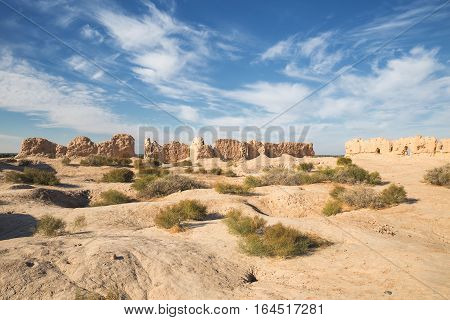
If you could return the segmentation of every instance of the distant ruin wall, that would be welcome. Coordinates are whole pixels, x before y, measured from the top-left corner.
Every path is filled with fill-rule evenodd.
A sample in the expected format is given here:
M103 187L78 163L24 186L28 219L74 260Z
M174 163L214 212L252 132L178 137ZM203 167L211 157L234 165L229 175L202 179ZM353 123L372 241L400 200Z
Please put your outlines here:
M218 139L213 146L207 145L201 137L196 137L190 146L175 141L164 145L160 145L155 141L148 139L145 142L145 152L144 157L147 158L157 159L165 163L173 163L184 159L189 158L193 161L200 159L213 158L219 158L222 160L239 160L241 159L250 160L262 155L272 158L287 154L295 157L314 156L313 143L305 143L285 142L277 144L273 143L266 143L255 141L243 142L231 139Z
M345 151L346 155L367 154L395 155L400 156L428 155L433 156L442 156L440 155L450 156L450 139L443 139L439 140L433 137L414 136L416 137L408 137L395 140L389 140L380 137L376 138L366 139L357 138L346 142L345 147Z
M40 138L28 138L23 141L21 147L18 157L35 156L40 156L52 158L69 157L85 157L91 155L99 155L122 158L127 158L135 156L134 147L135 149L135 140L131 135L125 134L115 134L111 140L96 144L86 137L82 136L77 137L70 141L67 147L52 142L46 139Z

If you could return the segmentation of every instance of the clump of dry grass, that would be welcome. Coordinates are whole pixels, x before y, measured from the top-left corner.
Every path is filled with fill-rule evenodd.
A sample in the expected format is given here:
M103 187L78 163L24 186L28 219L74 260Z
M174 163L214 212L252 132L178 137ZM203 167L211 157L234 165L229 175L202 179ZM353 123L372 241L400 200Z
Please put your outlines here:
M80 165L83 166L109 166L126 167L130 165L132 161L128 158L117 158L98 155L90 155L80 161Z
M274 256L286 258L304 254L313 248L315 248L325 242L314 237L304 234L293 228L285 226L280 223L270 226L266 226L266 221L259 217L253 217L243 216L241 212L237 210L231 210L227 215L225 222L230 232L242 236L241 249L249 255L274 257Z
M335 215L342 212L342 205L340 201L336 200L329 200L325 205L322 211L323 214L327 216L330 216Z
M370 188L361 186L351 189L347 189L341 186L337 186L329 193L335 199L328 202L323 209L323 213L326 215L336 214L332 212L338 213L342 211L342 204L355 209L368 208L379 209L397 205L406 201L406 192L403 186L392 184L380 192L379 193Z
M224 176L231 177L237 177L237 174L230 169L226 170L223 174Z
M195 180L185 176L175 175L169 175L161 177L152 178L133 185L134 188L139 191L139 197L160 197L168 195L176 192L188 190L193 189L198 189L207 188L204 184Z
M216 167L217 168L213 168L207 173L211 174L216 175L221 175L223 172L224 171L220 168Z
M86 219L85 216L81 215L77 217L76 217L72 224L72 230L75 231L79 231L84 229L87 225Z
M342 166L351 165L352 164L352 160L351 158L343 157L339 157L337 160L337 164L338 166Z
M312 171L313 167L314 169L314 164L310 162L304 162L299 164L298 169L304 172L308 172Z
M207 219L207 207L196 200L182 200L176 204L168 207L159 212L155 217L154 221L157 226L166 229L177 228L180 232L183 228L182 223L187 220L201 221Z
M247 216L243 216L241 211L233 209L228 212L226 216L225 223L230 231L232 233L243 236L254 233L261 233L267 222L264 219L257 216L251 217Z
M65 230L66 224L62 219L53 217L54 216L48 215L44 215L38 222L37 224L36 233L44 235L49 237L56 236L62 234Z
M120 182L125 183L132 182L134 177L134 172L131 170L124 168L117 168L119 169L115 169L111 170L103 175L102 180L104 182Z
M30 168L26 167L23 172L9 171L5 173L5 180L10 182L19 183L24 183L44 185L51 185L51 186L59 184L59 181L54 172L45 170L42 170L34 168Z
M65 166L66 166L70 165L71 161L71 159L67 157L63 157L61 160L61 164Z
M122 192L115 190L112 189L105 191L100 194L101 199L99 202L93 203L92 202L91 206L103 206L114 205L132 202L133 200Z
M191 167L187 167L184 171L184 172L189 174L194 172L193 168Z
M217 183L215 186L215 190L219 193L223 194L244 195L251 195L250 188L244 185L239 185L227 183Z
M429 183L434 185L450 187L450 163L443 166L435 168L432 169L427 171L424 177L424 180Z

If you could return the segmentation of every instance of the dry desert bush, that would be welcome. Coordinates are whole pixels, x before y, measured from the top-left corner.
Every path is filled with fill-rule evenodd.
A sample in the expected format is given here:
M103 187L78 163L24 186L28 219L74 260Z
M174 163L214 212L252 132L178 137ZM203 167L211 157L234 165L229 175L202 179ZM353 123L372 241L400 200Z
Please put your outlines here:
M113 169L103 175L102 180L104 182L118 182L127 183L132 182L134 177L134 173L132 170L124 168L120 168L116 169Z
M198 189L207 188L204 184L188 177L177 175L168 175L161 177L151 178L146 181L143 181L137 184L133 184L133 187L138 191L140 197L160 197L168 195L176 192L188 190L193 189Z
M123 193L119 191L110 189L110 190L105 191L100 194L101 200L97 202L91 204L91 206L103 206L114 205L132 202L133 200L129 197Z
M227 215L225 222L230 232L242 236L241 249L246 253L250 255L260 256L279 257L287 258L304 254L313 248L318 247L326 242L302 233L294 228L285 226L280 223L270 226L266 226L266 221L258 217L250 218L252 217L243 216L241 212L237 210L231 210Z
M9 171L5 173L5 177L6 181L17 183L24 183L44 185L56 185L60 183L54 172L32 168L25 168L23 172Z
M173 163L173 167L185 167L192 166L192 161L190 160L184 160L179 162Z
M71 161L71 159L67 157L63 157L61 160L61 164L65 166L66 166L70 165Z
M75 231L79 231L84 229L87 225L86 219L85 216L81 216L83 215L76 217L72 224L72 230Z
M335 200L328 201L323 209L323 213L326 215L333 215L342 212L342 206L343 204L354 209L366 208L381 209L397 205L406 201L406 192L403 186L392 184L380 192L377 192L373 189L362 186L358 186L352 189L347 189L341 186L337 186L330 192L330 196Z
M435 168L432 169L427 171L424 177L424 180L429 183L434 185L450 187L450 163L443 166Z
M187 167L184 171L185 173L189 173L189 174L194 172L194 171L192 167Z
M219 193L223 194L244 195L249 195L251 194L250 189L248 186L244 185L239 185L227 183L217 183L215 186L215 190Z
M201 221L207 219L207 207L198 201L194 200L182 200L176 204L168 207L159 212L155 217L154 222L158 227L166 229L177 228L177 230L183 230L182 224L184 221L189 220Z
M50 237L59 235L63 233L64 233L66 225L64 221L60 218L56 218L50 215L44 215L38 222L37 224L36 233L46 236Z
M207 172L210 174L217 175L222 175L223 171L221 168L215 167L217 168L213 168Z
M341 157L337 159L337 164L338 166L342 166L351 165L352 163L352 159L345 157Z
M230 169L226 170L223 174L224 176L231 177L237 177L237 174Z
M196 173L205 174L207 174L207 170L205 168L201 167L196 172Z
M314 164L310 162L302 162L304 163L300 163L298 167L298 170L305 172L311 172L314 167Z
M127 158L117 158L109 157L98 155L90 155L80 161L80 165L83 166L109 166L126 167L130 165L131 163L131 159Z
M322 211L324 215L329 216L335 215L342 212L342 203L338 200L330 200L328 201L327 201Z

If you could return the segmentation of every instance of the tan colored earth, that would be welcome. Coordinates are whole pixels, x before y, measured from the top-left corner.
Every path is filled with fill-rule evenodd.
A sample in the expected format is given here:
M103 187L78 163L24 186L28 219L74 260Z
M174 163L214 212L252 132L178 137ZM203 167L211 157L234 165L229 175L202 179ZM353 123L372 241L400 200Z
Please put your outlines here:
M450 292L450 189L426 184L422 180L425 170L446 164L444 159L392 158L382 159L378 156L361 154L353 157L354 162L366 169L379 171L384 181L399 183L405 186L410 201L399 206L381 210L362 209L343 213L329 218L322 215L321 210L333 185L327 183L292 187L271 186L256 188L253 196L220 195L212 189L183 191L160 199L103 207L65 208L33 199L30 195L33 189L11 189L12 183L0 182L0 299L74 299L77 293L84 290L104 295L113 287L117 287L131 299L449 299ZM154 226L153 217L160 209L181 199L197 199L207 205L210 213L224 214L231 208L241 209L246 214L263 216L270 224L280 222L331 241L332 245L317 250L308 255L287 259L249 257L239 250L239 238L229 233L222 219L194 222L186 232L171 233ZM97 182L109 168L62 166L59 160L40 159L55 167L63 185L49 188L65 191L90 190L94 202L102 190L115 189L137 197L130 184ZM217 181L242 182L243 176L249 172L258 172L261 165L293 165L303 161L309 161L321 165L334 165L336 158L307 158L299 159L285 155L272 159L262 156L252 160L225 163L216 159L198 160L207 169L216 166L233 169L240 176L235 178L196 174L189 175L212 185ZM83 215L88 222L84 230L50 238L32 234L27 230L46 213L65 219L69 229L75 218ZM250 267L255 267L258 282L244 284L241 278ZM183 168L172 168L181 173Z

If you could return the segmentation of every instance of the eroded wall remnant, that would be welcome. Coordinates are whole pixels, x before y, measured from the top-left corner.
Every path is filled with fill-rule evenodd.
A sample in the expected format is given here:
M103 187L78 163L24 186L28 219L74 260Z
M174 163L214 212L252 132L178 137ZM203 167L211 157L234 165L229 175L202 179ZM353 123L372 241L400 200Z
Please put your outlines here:
M443 155L450 156L450 139L443 139L439 140L434 137L426 137L418 135L420 136L402 138L395 140L388 140L382 137L366 139L357 138L346 142L345 147L345 151L346 155L367 154L393 155L404 156L424 155L437 156Z
M112 157L127 158L135 156L134 147L135 149L135 142L133 136L126 134L115 134L110 141L107 141L96 144L87 137L81 136L77 137L70 141L67 147L52 142L43 138L28 138L23 141L21 147L18 157L35 156L41 156L53 158L68 157L72 158L77 157L85 157L91 155L102 155Z

